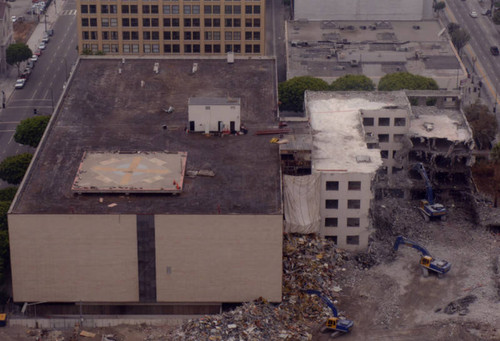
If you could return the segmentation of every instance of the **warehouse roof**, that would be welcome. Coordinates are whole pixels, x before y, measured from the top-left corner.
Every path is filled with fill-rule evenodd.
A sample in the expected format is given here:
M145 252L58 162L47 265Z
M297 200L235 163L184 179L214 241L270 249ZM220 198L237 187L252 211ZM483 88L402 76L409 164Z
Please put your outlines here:
M153 64L159 60L133 59L121 64L121 59L81 59L62 103L54 116L11 210L13 214L192 214L279 214L281 210L278 145L269 143L269 136L254 136L253 132L275 126L272 110L277 101L274 88L274 63L270 60L238 60L233 64L228 64L223 60L194 60L202 67L194 74L190 73L193 60L160 59L160 73L153 73ZM128 153L167 152L171 153L186 152L186 171L181 193L172 194L144 193L79 193L72 188L85 154L93 152ZM249 131L246 135L217 137L185 132L188 121L188 97L241 98L241 120ZM102 185L106 183L106 176L95 175ZM167 113L169 106L176 108L173 113Z

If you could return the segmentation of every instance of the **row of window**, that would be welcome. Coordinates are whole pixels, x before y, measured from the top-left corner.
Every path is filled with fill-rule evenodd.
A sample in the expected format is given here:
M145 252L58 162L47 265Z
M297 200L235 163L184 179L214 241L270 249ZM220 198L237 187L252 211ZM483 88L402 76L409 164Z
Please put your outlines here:
M350 209L360 209L361 205L361 200L358 200L355 199L351 200L347 200L347 208ZM325 208L328 209L338 209L338 200L334 199L327 199L325 202Z
M244 1L238 0L223 0L226 2L232 2L230 1L239 2L237 3L243 2L247 3L252 1L255 2L259 2L262 0L242 0ZM212 1L213 2L218 2L222 0L203 0L204 2L208 2ZM165 2L177 2L180 0L162 0ZM185 2L191 1L194 2L199 2L202 0L182 0ZM150 1L152 2L156 2L159 0L141 0L144 2ZM129 1L131 2L135 1L139 1L137 0L121 0L125 2ZM116 0L106 0L112 2L116 2ZM95 2L95 0L87 0L90 1ZM85 0L80 0L83 2L85 2ZM105 1L100 0L103 2Z
M390 126L390 117L379 117L378 120L378 126ZM395 119L394 117L394 122L393 126L405 126L406 124L406 118L402 117L396 117ZM374 126L375 120L375 118L371 117L364 117L363 120L363 125L366 126Z
M386 143L390 142L390 135L388 134L377 134L378 142L381 142ZM393 142L400 142L403 140L404 136L404 134L394 134L393 137ZM377 144L375 143L367 143L367 148L370 149L378 148Z
M141 27L160 27L160 18L142 18L142 23ZM140 18L122 18L122 27L139 27ZM180 18L163 18L163 27L180 27ZM200 18L183 18L183 27L200 27ZM118 23L117 18L101 18L101 27L117 27ZM235 18L226 18L224 21L224 27L241 27L241 19ZM82 27L98 27L98 22L97 18L82 18L81 23ZM221 27L221 19L216 19L206 18L203 22L205 27ZM260 27L261 21L257 18L255 19L245 19L245 27Z
M201 53L201 44L183 44L182 47L183 53ZM140 44L122 44L122 52L127 54L130 53L134 53L138 54L140 51ZM160 53L160 44L142 44L142 53ZM163 53L181 53L181 44L163 44ZM203 49L205 53L221 53L221 44L204 44ZM106 53L119 53L119 48L118 44L102 44L102 51ZM224 52L230 52L241 53L241 44L224 44ZM261 53L260 45L244 44L245 53ZM88 50L95 53L99 51L98 44L83 44L83 50Z
M359 227L360 225L360 218L358 217L353 217L349 218L346 218L346 226L349 227ZM326 217L324 223L325 223L325 227L338 227L338 218L336 217Z
M142 40L160 40L160 31L142 31ZM183 40L201 40L201 32L197 31L183 31ZM122 31L122 40L139 40L140 31ZM181 36L181 31L165 31L163 34L163 40L180 40ZM236 31L232 32L228 31L223 33L225 41L234 40L238 41L241 40L241 31ZM102 40L118 40L119 38L118 31L101 31ZM217 31L208 31L204 33L204 40L214 40L216 41L221 40L221 32ZM82 31L82 40L98 40L98 31ZM245 32L245 40L256 40L260 40L260 32Z
M338 191L339 189L339 182L337 181L326 181L326 191ZM357 191L361 190L361 182L359 181L348 181L348 190Z
M346 244L351 245L359 245L359 236L355 235L356 236L346 236ZM331 240L337 245L337 236L327 236L324 238Z
M222 14L220 5L205 5L202 7L201 5L182 5L182 14L201 14L201 9L203 8L203 14L213 14L217 15ZM140 7L137 5L121 5L121 14L139 14L139 8L141 8L141 14L159 14L160 7L157 5L143 5ZM238 5L226 5L222 7L224 15L231 15L233 14L238 15L242 13L242 6ZM164 5L160 8L162 9L162 14L180 14L181 7L178 5ZM118 14L118 5L101 5L99 14ZM81 14L97 14L98 5L91 5L81 4ZM246 5L244 8L245 14L261 14L261 9L260 5Z

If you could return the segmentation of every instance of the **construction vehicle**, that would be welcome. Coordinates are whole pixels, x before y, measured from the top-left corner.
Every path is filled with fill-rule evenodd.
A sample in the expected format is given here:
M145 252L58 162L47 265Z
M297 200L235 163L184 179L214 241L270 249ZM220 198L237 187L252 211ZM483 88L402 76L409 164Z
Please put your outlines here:
M337 310L332 302L323 294L319 291L315 290L305 290L306 293L310 295L316 295L332 310L333 316L327 319L326 323L321 330L321 332L325 332L326 330L333 331L330 337L334 337L342 333L346 333L350 332L353 326L353 321L346 319L339 319Z
M421 265L424 277L427 277L429 274L429 270L437 273L439 277L448 272L451 268L451 264L444 260L440 260L436 259L423 247L417 243L402 236L398 236L394 244L393 250L397 251L400 245L403 245L411 247L421 252L422 256L420 260L420 265Z
M447 211L444 205L434 202L434 196L431 183L428 177L424 167L422 163L417 163L414 168L417 170L424 180L426 185L426 199L421 200L419 209L427 223L433 218L438 218L442 221L445 221L447 217Z

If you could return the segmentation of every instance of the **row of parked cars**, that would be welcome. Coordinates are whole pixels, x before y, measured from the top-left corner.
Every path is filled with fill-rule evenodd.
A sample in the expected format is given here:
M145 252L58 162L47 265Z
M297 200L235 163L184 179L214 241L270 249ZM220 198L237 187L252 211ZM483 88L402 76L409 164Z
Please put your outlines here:
M28 61L25 68L17 80L15 85L15 89L22 89L25 85L29 78L35 65L38 60L38 58L42 55L42 51L46 48L46 44L50 41L50 37L54 32L53 30L49 30L44 33L44 37L39 45L39 47Z

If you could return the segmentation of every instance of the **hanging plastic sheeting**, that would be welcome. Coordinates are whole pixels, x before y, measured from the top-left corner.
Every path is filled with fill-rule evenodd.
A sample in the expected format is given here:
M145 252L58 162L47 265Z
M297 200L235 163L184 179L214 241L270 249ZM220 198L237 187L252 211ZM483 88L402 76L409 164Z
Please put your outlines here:
M321 220L320 213L320 174L314 174L305 176L296 176L284 175L284 201L285 223L285 233L300 233L304 234L319 233Z

